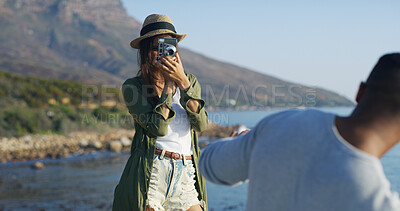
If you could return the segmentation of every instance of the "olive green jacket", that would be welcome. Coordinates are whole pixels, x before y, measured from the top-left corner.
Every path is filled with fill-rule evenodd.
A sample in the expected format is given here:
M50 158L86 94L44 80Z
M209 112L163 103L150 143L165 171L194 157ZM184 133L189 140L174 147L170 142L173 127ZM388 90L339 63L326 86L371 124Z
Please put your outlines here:
M157 136L164 136L166 135L169 122L175 117L175 112L172 108L172 94L168 94L162 93L159 102L151 104L146 96L146 85L143 84L142 79L138 77L134 77L126 80L122 86L122 93L127 107L134 120L135 132L131 148L131 153L118 184L115 188L113 206L113 211L140 211L145 209L149 184L153 163L153 157L155 153L156 140ZM202 131L207 127L208 121L208 115L204 108L205 101L201 99L201 88L195 76L191 74L186 74L191 84L188 90L181 91L181 96L180 103L187 113L191 127L192 145L196 180L195 187L199 194L199 200L202 202L203 210L208 210L207 204L206 187L205 180L200 174L198 168L198 159L200 152L197 133ZM199 101L199 109L198 113L193 112L189 109L187 104L190 99L194 99ZM170 116L165 120L161 107L164 103L170 110Z

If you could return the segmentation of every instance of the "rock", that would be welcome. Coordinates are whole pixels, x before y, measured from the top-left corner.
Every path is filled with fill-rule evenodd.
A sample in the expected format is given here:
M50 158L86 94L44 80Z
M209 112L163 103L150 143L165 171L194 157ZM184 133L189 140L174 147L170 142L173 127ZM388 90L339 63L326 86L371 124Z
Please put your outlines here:
M41 162L38 161L34 163L31 167L34 169L44 169L45 165L44 167L44 164Z
M90 142L85 139L81 139L79 143L79 145L83 148L88 147L89 143Z
M52 152L48 153L50 154L49 157L53 159L57 158L57 153Z
M105 135L101 134L99 138L100 141L105 141L106 139Z
M47 154L43 152L39 152L38 154L38 158L42 159L46 158Z
M131 146L132 141L128 138L125 136L124 136L120 138L120 141L123 147L127 147Z
M91 143L91 147L95 148L96 149L101 149L103 145L102 144L100 141L94 141Z
M120 152L121 151L123 146L121 142L119 141L112 141L108 143L108 147L110 151L116 152Z
M25 136L24 137L23 135L22 140L26 142L30 142L32 140L32 136L28 135Z
M64 158L68 157L69 153L69 151L68 150L64 148L65 149L62 149L58 152L56 156L58 157L56 158Z

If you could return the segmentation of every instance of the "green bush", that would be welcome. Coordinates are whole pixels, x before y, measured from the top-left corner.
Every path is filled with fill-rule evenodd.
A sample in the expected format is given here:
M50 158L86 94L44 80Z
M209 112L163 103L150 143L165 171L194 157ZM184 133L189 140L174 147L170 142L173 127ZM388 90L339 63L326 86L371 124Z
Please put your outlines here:
M67 81L43 79L37 77L27 76L22 76L8 72L0 71L0 136L19 136L31 133L63 133L75 130L90 129L97 130L113 127L125 127L125 123L121 121L127 113L125 108L120 105L110 108L100 107L94 110L86 107L81 107L83 99L91 103L99 103L103 100L101 94L112 94L111 100L117 101L120 94L120 89L90 85L84 85L80 83ZM67 104L61 104L64 97L69 98L70 102ZM49 99L55 99L57 104L49 104ZM83 89L93 88L92 92L86 90L85 93Z

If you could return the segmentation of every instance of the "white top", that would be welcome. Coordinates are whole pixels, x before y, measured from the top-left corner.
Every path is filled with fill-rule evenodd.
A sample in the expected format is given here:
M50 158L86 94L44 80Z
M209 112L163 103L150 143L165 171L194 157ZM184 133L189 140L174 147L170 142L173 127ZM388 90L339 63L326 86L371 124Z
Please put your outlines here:
M339 135L334 124L334 115L314 110L289 110L265 118L249 133L237 137L230 141L218 142L207 146L203 151L200 157L199 164L200 172L210 181L220 184L233 185L249 179L247 202L247 210L322 211L383 211L400 210L400 203L398 194L390 191L390 185L384 174L380 160L352 146Z
M191 144L191 140L190 125L189 120L187 114L185 110L181 105L179 101L180 99L180 90L177 88L175 94L173 95L172 106L176 114L175 118L171 120L168 126L166 135L161 137L157 137L156 146L157 148L164 149L171 152L174 152L186 155L193 155Z

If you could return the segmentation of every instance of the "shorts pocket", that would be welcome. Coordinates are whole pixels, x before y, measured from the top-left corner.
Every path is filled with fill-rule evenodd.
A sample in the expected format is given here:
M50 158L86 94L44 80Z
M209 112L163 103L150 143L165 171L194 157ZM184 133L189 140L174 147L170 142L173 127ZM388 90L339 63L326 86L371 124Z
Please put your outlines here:
M199 203L198 198L197 200L198 195L197 191L195 187L195 171L194 167L192 163L190 163L186 166L185 171L182 175L182 178L180 186L182 191L180 195L179 196L179 200L186 205L190 205L188 208Z
M187 169L187 173L188 177L193 177L194 179L195 173L195 169L193 163L188 163L186 167Z

